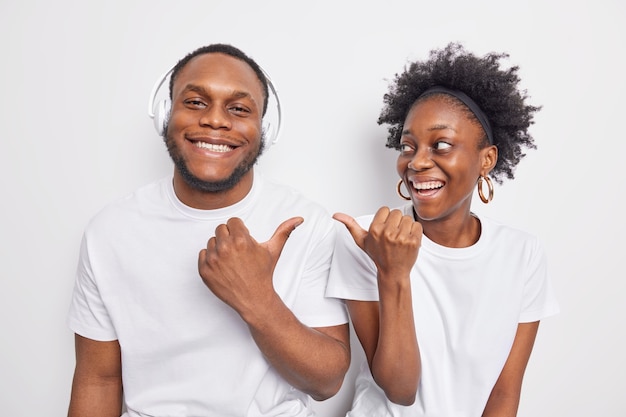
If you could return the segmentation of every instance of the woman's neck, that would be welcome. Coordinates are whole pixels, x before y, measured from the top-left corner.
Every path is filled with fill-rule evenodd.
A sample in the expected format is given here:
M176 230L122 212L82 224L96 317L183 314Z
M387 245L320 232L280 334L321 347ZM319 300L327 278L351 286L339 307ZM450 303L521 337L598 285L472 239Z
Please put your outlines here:
M479 219L469 211L462 216L450 217L429 221L417 218L415 211L413 209L413 216L422 225L424 234L432 241L444 247L457 248L462 248L472 246L479 240L481 233L481 224Z

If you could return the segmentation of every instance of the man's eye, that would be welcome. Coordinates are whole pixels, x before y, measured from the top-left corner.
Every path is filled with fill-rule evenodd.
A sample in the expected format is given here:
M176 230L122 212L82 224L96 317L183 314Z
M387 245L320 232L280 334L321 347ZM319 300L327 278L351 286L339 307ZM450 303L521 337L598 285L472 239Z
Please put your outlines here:
M233 106L229 109L232 111L236 113L247 113L251 112L245 107L241 106Z
M189 100L185 100L185 104L189 106L198 108L202 108L206 107L206 105L203 101L195 99L187 99Z

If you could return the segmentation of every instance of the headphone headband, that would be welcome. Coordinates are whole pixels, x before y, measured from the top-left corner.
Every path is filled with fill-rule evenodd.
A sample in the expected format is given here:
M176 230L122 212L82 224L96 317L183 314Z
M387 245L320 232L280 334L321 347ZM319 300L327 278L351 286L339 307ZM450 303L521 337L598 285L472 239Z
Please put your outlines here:
M276 89L274 85L266 71L260 68L266 78L268 86L268 102L266 112L263 118L262 128L264 133L265 149L278 142L278 138L282 123L282 110L280 100ZM171 101L169 97L156 103L156 98L161 88L165 82L172 73L175 67L172 67L161 76L154 85L151 91L148 106L148 116L153 119L156 130L163 138L165 135L165 129L170 116L171 106Z

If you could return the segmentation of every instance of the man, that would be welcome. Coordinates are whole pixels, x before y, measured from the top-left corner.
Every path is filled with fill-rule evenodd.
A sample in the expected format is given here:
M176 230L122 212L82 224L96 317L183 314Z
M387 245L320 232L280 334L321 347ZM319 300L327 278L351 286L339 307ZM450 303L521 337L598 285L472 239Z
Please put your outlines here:
M76 366L69 409L69 417L140 416L311 416L310 397L323 401L339 390L350 361L347 315L342 305L323 297L334 244L334 226L324 210L295 191L264 179L252 169L263 148L262 116L268 101L267 80L258 65L241 51L229 45L217 44L198 49L182 59L172 71L170 85L171 110L163 134L175 167L173 177L157 181L108 206L92 220L84 233L75 289L67 322L76 334Z

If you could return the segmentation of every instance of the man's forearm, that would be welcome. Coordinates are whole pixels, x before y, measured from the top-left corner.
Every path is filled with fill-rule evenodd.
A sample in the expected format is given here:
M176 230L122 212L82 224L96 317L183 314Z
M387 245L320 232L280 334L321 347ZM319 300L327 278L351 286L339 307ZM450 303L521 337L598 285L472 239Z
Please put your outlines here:
M247 320L253 338L264 355L273 366L290 384L308 394L316 400L324 400L334 395L340 388L350 363L349 330L348 324L337 326L313 329L302 324L280 300L272 309Z
M122 386L121 379L117 378L112 378L93 380L88 381L75 375L72 387L72 391L68 414L68 417L120 417L122 406Z

